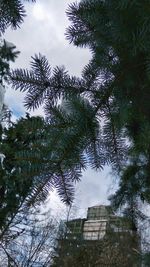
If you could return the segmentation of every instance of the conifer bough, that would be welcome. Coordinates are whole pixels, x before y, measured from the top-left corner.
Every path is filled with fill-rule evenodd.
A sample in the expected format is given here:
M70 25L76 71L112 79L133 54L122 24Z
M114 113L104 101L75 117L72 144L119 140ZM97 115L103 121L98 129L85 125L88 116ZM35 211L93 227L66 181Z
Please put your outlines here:
M69 184L79 179L82 171L89 165L93 168L100 169L109 163L120 177L120 186L115 196L114 204L119 205L134 197L139 197L143 200L150 202L150 107L150 96L149 92L150 80L150 10L148 1L110 0L103 1L97 0L83 0L78 3L71 4L67 11L71 24L66 33L68 40L76 46L89 48L92 53L92 59L83 70L81 78L72 77L62 68L57 67L52 71L45 57L40 55L33 58L30 71L20 69L13 71L10 76L10 81L15 89L26 92L25 105L29 110L43 105L48 129L43 133L45 138L41 145L46 144L46 153L41 163L41 171L49 170L55 174L55 183L63 199L73 187ZM58 105L58 99L63 99L62 104ZM42 158L40 150L37 157ZM49 187L50 180L46 183ZM32 156L27 152L29 158ZM71 201L69 196L67 200Z

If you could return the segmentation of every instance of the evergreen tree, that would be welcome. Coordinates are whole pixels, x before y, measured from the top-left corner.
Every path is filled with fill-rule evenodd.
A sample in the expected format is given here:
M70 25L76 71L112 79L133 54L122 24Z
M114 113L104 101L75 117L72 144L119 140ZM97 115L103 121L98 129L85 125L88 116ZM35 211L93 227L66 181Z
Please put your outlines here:
M4 121L10 120L10 112L4 102L5 89L5 85L4 85L7 79L7 77L9 70L9 64L11 61L14 62L16 58L19 53L20 52L16 51L16 47L11 43L10 43L5 40L4 40L0 42L0 123L2 123Z
M43 122L41 118L36 117L30 118L29 117L24 119L22 118L16 123L13 124L8 128L1 129L0 151L6 156L2 164L1 161L0 170L0 223L0 228L1 230L0 235L3 235L3 232L6 231L10 223L22 205L27 207L26 199L31 193L33 187L36 182L33 178L33 174L29 176L27 171L23 170L24 165L24 161L20 161L17 156L20 151L28 150L32 150L33 142L38 139L38 137L42 131L43 127Z
M93 1L83 0L78 4L71 4L67 12L72 24L67 31L67 38L76 45L82 47L88 47L92 50L93 57L87 69L89 73L94 64L96 70L100 72L101 79L100 83L105 93L104 97L100 92L97 101L104 99L105 95L108 95L107 99L111 104L110 112L113 123L114 134L117 131L126 138L126 142L128 142L127 157L126 163L120 170L120 194L125 195L140 196L142 200L149 200L150 194L149 190L150 186L149 182L150 152L149 129L150 131L149 84L149 46L150 42L149 25L149 5L147 1L131 1L125 0L117 1L113 0L103 1Z
M67 132L70 132L71 140L62 138L63 145L67 145L73 152L70 157L76 152L75 146L84 151L82 157L87 153L90 165L95 168L100 168L107 164L111 164L114 170L121 176L120 183L125 185L124 180L127 180L126 189L133 195L138 195L141 199L149 201L149 192L150 184L149 180L150 158L150 147L149 134L150 130L149 83L149 46L150 42L149 27L149 5L147 1L134 1L122 0L118 2L114 0L100 1L95 0L91 1L87 0L83 0L78 3L71 4L67 12L68 16L72 23L67 32L67 37L69 41L80 47L88 47L92 52L92 61L84 68L81 79L74 77L70 77L66 71L60 68L56 68L51 75L46 58L39 56L33 58L31 71L23 70L17 70L11 73L11 81L14 88L19 89L26 92L25 106L29 109L36 108L43 103L47 118L50 122L53 117L53 112L59 112L59 118L64 115L64 110L67 117L71 117L71 122L67 127ZM62 105L61 112L57 105L58 99L65 99ZM87 157L85 157L83 167L87 166ZM82 138L82 125L85 129ZM77 118L77 123L73 124L74 118ZM80 103L85 104L83 108ZM79 153L77 159L80 161ZM122 194L126 194L125 189ZM84 144L84 150L81 148Z
M15 50L16 48L16 46L11 43L10 43L5 40L3 40L2 42L1 40L0 49L0 73L1 83L3 79L6 79L6 75L8 74L9 68L9 64L10 62L14 62L17 57L19 53L19 52Z
M46 158L46 164L42 165L48 170L47 167L50 166L52 175L59 193L63 200L67 203L71 201L73 190L72 183L79 180L83 169L85 169L88 163L93 167L99 170L106 161L103 150L104 145L100 138L99 124L98 120L95 116L95 110L92 106L89 101L80 95L81 86L85 87L85 82L75 77L70 77L64 69L56 67L51 75L49 64L46 59L40 55L33 58L31 71L19 70L14 71L12 75L13 84L23 91L28 90L29 92L26 97L26 106L29 110L31 107L36 108L43 103L46 116L46 121L48 125L47 131L45 132L47 155L44 151L44 158ZM64 98L63 104L58 105L58 101L60 98ZM39 152L39 158L42 159L41 149ZM27 152L29 158L30 160L30 152ZM32 86L32 92L29 90Z
M10 70L10 66L9 65L12 60L13 63L19 53L16 49L15 45L4 40L3 40L1 36L9 26L15 29L19 26L22 21L25 14L24 8L21 2L17 0L7 1L2 0L0 3L0 68L0 161L0 209L1 207L0 216L0 233L1 239L3 234L8 228L10 223L13 219L23 203L31 189L31 186L33 183L32 179L27 179L27 175L25 173L25 178L21 172L21 165L18 160L15 153L26 147L29 149L30 145L33 140L34 136L32 135L29 141L27 137L31 130L32 131L31 120L38 121L40 120L38 118L34 118L30 120L30 118L22 119L15 124L11 124L10 118L11 114L10 110L7 107L4 102L5 85L6 85L8 74ZM6 127L7 120L9 123L6 128L2 129L1 124L4 121Z
M141 215L137 208L138 199L150 202L150 182L149 178L150 172L150 114L149 97L150 57L149 48L150 44L149 23L150 11L148 1L110 0L103 1L99 0L83 0L78 3L71 4L67 12L69 18L72 24L68 29L66 34L69 41L77 46L90 48L92 55L92 59L84 69L81 78L69 76L65 69L56 67L52 72L47 60L42 55L32 57L31 70L16 70L11 73L10 80L14 88L26 92L25 105L28 110L37 108L42 104L44 108L46 128L42 131L43 135L36 148L35 142L32 151L26 148L24 152L20 151L18 157L24 165L22 168L23 172L28 170L29 176L34 178L35 186L31 194L31 202L44 200L48 193L49 189L55 186L63 200L68 203L72 200L73 192L72 182L79 180L82 172L88 165L96 169L100 169L109 163L120 178L120 186L112 201L115 206L127 205L126 215L132 219L133 230L137 232L137 220ZM32 174L38 169L37 175Z

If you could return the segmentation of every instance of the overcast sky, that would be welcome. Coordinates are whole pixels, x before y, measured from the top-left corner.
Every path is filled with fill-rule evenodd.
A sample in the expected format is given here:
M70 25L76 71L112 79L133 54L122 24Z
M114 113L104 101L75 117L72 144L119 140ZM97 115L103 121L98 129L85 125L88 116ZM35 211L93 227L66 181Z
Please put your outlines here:
M29 64L32 56L36 53L40 53L48 58L49 62L52 67L64 65L70 74L77 75L79 76L83 67L87 64L91 56L89 50L77 48L69 44L64 35L65 30L69 23L65 12L69 4L73 2L72 0L37 0L36 3L29 3L25 4L27 16L19 29L15 31L7 30L5 37L6 40L15 44L17 48L21 53L16 61L12 66L14 68L18 67L25 68L29 68ZM97 173L89 169L84 173L82 181L76 185L77 190L76 197L76 201L78 209L78 214L85 214L85 210L90 206L97 204L103 204L107 203L107 196L113 192L117 182L115 180L110 174L110 171L107 167L104 171ZM21 93L15 91L8 87L5 98L5 101L14 113L14 117L16 117L24 114L23 97ZM57 194L52 194L50 202L52 206L57 203L58 207L62 208L62 204L58 200ZM36 112L36 114L43 114L41 109Z

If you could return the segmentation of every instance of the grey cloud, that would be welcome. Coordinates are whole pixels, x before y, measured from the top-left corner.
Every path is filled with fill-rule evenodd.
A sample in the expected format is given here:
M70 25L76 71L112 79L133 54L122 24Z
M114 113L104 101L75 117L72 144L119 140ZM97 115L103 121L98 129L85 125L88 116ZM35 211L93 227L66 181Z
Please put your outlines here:
M86 208L90 206L101 204L109 204L108 197L109 195L114 193L117 190L118 182L116 178L115 180L111 173L111 169L109 167L105 167L104 170L97 172L89 168L83 173L83 177L81 181L78 185L77 183L76 192L76 197L77 203L80 203L78 207L79 209L79 214L85 214Z

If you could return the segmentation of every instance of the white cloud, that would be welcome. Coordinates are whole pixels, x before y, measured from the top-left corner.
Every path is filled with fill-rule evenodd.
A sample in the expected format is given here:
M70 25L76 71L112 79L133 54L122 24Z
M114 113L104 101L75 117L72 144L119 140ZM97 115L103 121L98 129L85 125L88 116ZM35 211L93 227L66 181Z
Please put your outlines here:
M79 199L80 206L85 209L87 206L91 206L99 204L109 204L108 197L109 195L114 193L118 185L118 181L114 179L110 173L111 169L105 166L104 170L97 172L89 168L83 173L83 177L81 181L77 184L76 193L76 198Z
M33 6L33 17L38 20L40 21L44 21L47 17L48 13L46 12L45 11L44 6L43 8L42 4L39 4L39 3Z

